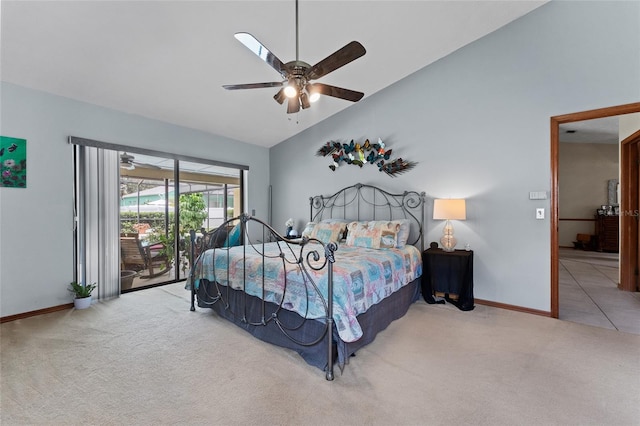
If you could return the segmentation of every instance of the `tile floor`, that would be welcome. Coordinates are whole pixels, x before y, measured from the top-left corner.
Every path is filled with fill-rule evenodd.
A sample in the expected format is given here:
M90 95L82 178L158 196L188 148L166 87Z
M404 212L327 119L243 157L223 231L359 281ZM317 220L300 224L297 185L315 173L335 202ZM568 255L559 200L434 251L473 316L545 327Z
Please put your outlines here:
M617 289L618 277L618 253L605 253L561 248L559 258L559 319L617 330L640 335L640 292L625 292Z

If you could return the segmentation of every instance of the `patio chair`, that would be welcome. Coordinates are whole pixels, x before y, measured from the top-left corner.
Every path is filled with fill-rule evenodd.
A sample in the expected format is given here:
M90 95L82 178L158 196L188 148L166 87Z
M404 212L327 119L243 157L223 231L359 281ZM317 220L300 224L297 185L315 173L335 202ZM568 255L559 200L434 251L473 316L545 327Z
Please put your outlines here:
M164 243L154 242L143 245L139 238L139 234L135 233L121 234L120 240L122 269L132 269L137 271L144 270L148 270L148 274L139 276L142 278L152 278L164 274L170 270L170 264L168 256L164 253L165 247Z

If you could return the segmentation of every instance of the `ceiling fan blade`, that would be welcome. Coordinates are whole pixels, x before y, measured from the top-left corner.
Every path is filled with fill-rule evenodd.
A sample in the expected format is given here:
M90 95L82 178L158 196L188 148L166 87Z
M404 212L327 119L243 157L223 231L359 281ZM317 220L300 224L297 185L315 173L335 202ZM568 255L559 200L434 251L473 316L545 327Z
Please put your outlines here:
M133 161L132 164L136 166L137 167L152 169L156 170L160 170L162 168L156 165L145 163L141 163Z
M139 167L159 170L161 167L152 164L137 162L134 156L123 152L120 156L120 167L127 170L133 170L137 167Z
M352 41L343 47L311 67L305 74L307 79L312 80L317 79L343 66L364 55L366 52L365 48L357 41Z
M300 110L300 105L298 97L293 97L295 98L289 98L287 106L287 114L296 113Z
M259 57L273 68L285 78L286 78L286 71L283 63L259 41L251 34L244 32L239 32L234 35L237 40L238 40Z
M359 101L364 95L364 93L342 88L324 84L320 83L308 84L308 86L310 91L318 91L320 94L338 98L343 99L350 101L355 102Z
M281 82L270 82L266 83L255 83L247 84L225 85L221 86L227 90L251 89L263 88L276 87L280 87L284 84Z

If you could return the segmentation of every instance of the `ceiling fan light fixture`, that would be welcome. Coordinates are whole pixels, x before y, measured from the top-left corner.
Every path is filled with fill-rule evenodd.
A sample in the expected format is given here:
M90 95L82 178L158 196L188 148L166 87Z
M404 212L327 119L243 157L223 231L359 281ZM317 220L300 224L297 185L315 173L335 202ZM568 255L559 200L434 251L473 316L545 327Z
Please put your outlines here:
M284 93L286 97L291 98L297 97L298 93L297 85L295 81L296 80L291 79L288 84L284 89Z
M309 100L312 104L313 103L320 99L320 94L319 90L313 87L313 85L307 85L307 90L309 94Z
M250 89L273 87L281 87L280 91L273 98L281 105L287 99L287 113L297 113L301 107L308 108L312 102L316 102L321 94L353 102L357 102L363 97L364 93L338 87L318 83L316 87L308 86L309 82L320 78L338 69L364 55L367 51L358 41L352 41L315 64L311 65L299 59L299 41L298 8L299 0L295 0L295 33L296 53L295 60L284 63L252 35L246 32L236 33L234 37L272 68L279 73L283 80L276 82L227 85L222 86L227 90Z

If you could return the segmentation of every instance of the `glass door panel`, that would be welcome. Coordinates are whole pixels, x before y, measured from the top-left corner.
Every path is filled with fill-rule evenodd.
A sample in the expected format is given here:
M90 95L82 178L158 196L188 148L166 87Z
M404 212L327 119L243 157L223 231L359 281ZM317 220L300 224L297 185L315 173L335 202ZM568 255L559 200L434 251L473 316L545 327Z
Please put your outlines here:
M179 205L180 241L181 253L179 253L181 266L178 271L180 279L186 278L190 267L190 261L189 231L194 230L201 234L215 229L227 220L240 212L239 202L241 198L240 193L240 170L198 163L179 161L180 197Z
M120 203L121 291L125 292L137 288L142 288L175 281L173 237L172 226L174 220L174 204L172 198L174 192L173 177L173 161L162 158L138 155L130 155L123 157L121 152L121 160L120 179L121 199Z

